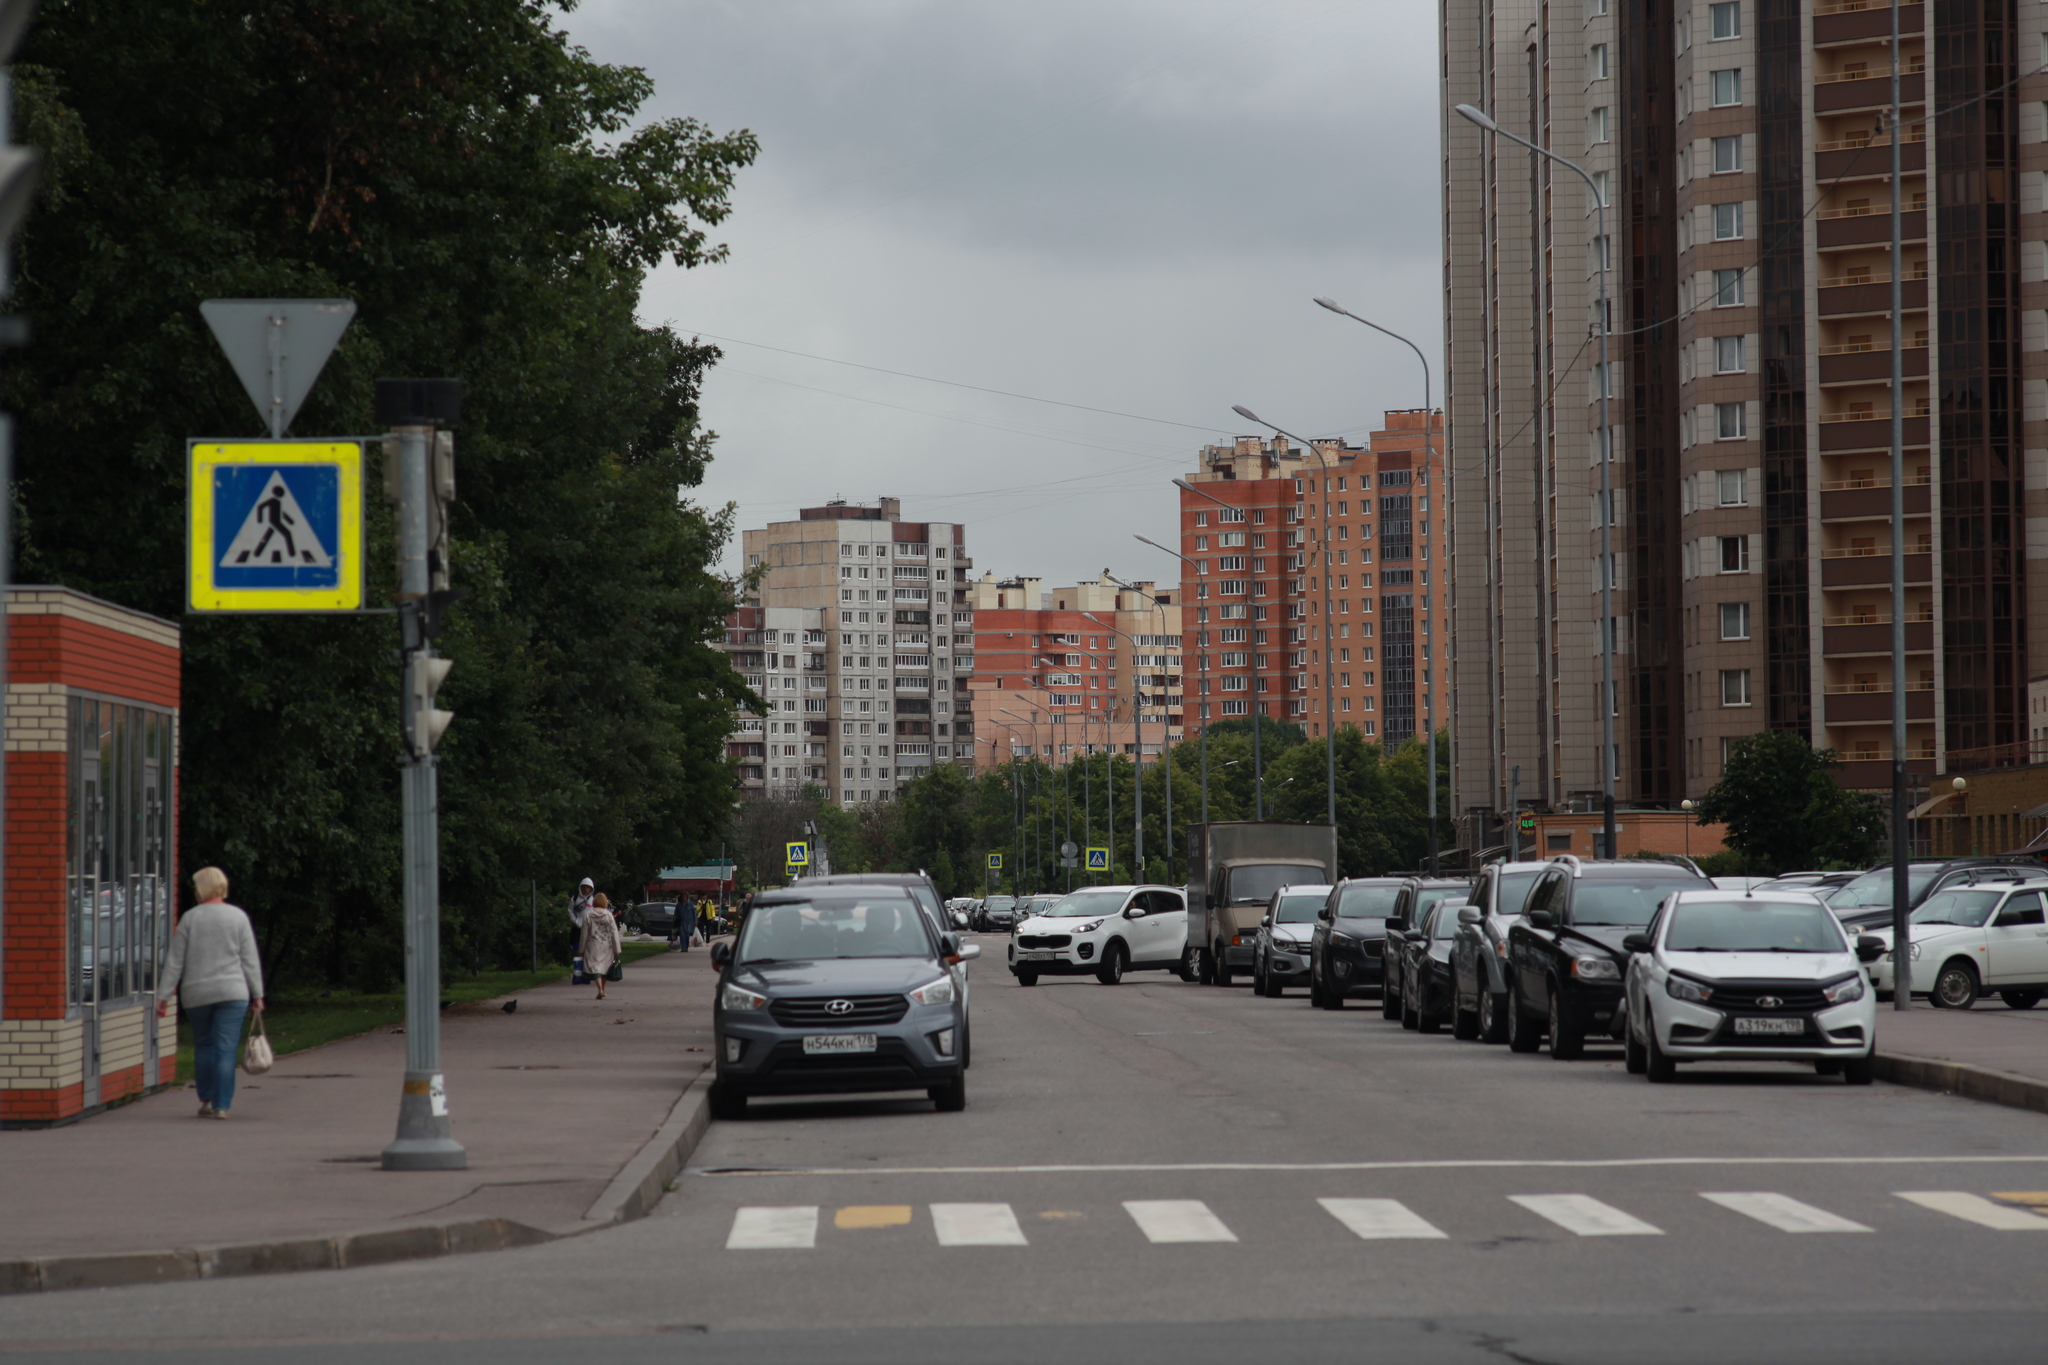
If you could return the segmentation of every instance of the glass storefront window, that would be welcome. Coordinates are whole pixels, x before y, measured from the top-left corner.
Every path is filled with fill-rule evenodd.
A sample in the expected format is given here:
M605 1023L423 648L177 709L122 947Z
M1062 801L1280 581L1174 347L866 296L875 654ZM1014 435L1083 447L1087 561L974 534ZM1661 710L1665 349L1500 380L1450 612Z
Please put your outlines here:
M73 1006L98 1005L132 998L154 989L157 964L167 950L171 916L169 780L174 726L169 712L75 695L69 698L68 920L73 969L69 999Z

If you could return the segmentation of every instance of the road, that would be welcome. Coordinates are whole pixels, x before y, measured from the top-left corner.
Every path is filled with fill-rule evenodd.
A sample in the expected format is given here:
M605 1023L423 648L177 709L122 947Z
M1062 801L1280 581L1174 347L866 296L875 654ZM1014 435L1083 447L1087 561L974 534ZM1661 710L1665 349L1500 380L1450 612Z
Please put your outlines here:
M0 1300L0 1352L67 1362L274 1359L315 1362L738 1361L1324 1361L1623 1361L2027 1359L2048 1329L2048 1219L1993 1196L2048 1190L2048 1119L1884 1084L1858 1089L1790 1067L1687 1071L1670 1087L1625 1075L1618 1052L1571 1063L1405 1031L1358 1002L1341 1014L1137 972L1113 989L1082 978L1017 988L992 960L976 971L969 1109L943 1116L919 1099L757 1103L746 1122L714 1125L675 1192L644 1222L530 1250L353 1271Z

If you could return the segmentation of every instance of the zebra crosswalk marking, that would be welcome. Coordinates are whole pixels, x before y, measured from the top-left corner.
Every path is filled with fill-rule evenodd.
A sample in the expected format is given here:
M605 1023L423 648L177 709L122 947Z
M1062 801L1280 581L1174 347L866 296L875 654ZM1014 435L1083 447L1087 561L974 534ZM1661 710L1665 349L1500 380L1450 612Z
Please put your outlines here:
M930 1206L935 1233L940 1246L1023 1246L1028 1242L1009 1203L936 1203Z
M1237 1242L1237 1236L1200 1200L1145 1200L1141 1201L1124 1201L1123 1206L1151 1243Z
M1785 1195L1771 1192L1702 1192L1701 1198L1788 1233L1869 1233L1873 1229Z
M1317 1203L1362 1240L1393 1239L1444 1239L1447 1235L1396 1200L1372 1198L1320 1198Z
M1561 1194L1557 1195L1511 1195L1509 1200L1579 1236L1662 1235L1662 1230L1599 1200L1583 1194Z
M810 1249L815 1247L819 1206L797 1206L777 1207L749 1206L737 1209L726 1245L728 1250L783 1249Z
M2028 1210L1995 1203L1977 1194L1957 1191L1895 1191L1896 1197L1928 1209L1995 1230L2048 1230L2048 1219Z

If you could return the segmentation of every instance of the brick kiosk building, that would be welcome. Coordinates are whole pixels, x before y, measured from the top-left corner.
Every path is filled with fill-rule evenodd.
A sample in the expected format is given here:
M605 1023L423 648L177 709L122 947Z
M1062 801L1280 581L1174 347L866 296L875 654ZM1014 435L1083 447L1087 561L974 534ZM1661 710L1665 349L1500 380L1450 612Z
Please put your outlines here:
M168 946L176 901L175 825L181 656L179 626L60 587L18 587L6 592L7 685L4 919L0 923L0 1127L42 1126L87 1116L111 1102L173 1081L176 1031L156 1018L155 974Z

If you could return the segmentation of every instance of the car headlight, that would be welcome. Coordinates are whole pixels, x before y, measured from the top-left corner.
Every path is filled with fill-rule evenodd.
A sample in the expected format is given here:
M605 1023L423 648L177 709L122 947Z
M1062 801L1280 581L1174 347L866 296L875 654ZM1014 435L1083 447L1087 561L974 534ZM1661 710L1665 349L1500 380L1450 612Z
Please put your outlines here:
M941 1005L953 1003L956 997L955 984L951 976L943 976L919 988L908 992L909 998L915 1003L922 1005Z
M1075 926L1072 932L1079 934L1090 933L1100 929L1105 922L1105 919L1097 919Z
M764 995L747 990L731 983L727 983L721 987L720 1003L722 1008L728 1011L747 1011L758 1010L767 1003L768 998Z
M1572 968L1574 975L1586 980L1615 980L1620 978L1619 966L1611 959L1603 956L1581 956L1573 960Z
M1344 949L1353 949L1359 946L1359 940L1352 936L1336 932L1332 932L1329 936L1328 941L1330 946Z
M1711 987L1676 975L1666 978L1666 991L1669 996L1679 1000L1704 1004L1710 1001L1713 993Z
M1825 984L1820 988L1828 1004L1835 1005L1850 1003L1863 997L1865 989L1863 974L1859 972L1830 983Z

